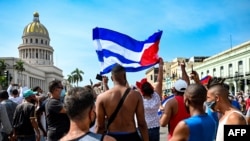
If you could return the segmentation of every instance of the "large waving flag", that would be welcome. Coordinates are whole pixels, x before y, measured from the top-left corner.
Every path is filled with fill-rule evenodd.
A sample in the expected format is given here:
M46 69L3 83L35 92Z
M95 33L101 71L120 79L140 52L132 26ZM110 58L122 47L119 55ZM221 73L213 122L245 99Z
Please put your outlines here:
M93 29L93 38L99 62L101 63L101 70L100 74L104 74L109 73L112 69L113 66L117 63L121 65L125 68L127 72L135 72L143 70L148 68L154 65L158 62L158 56L159 44L162 33L162 31L157 32L152 35L147 39L144 41L138 41L132 38L127 35L111 30L103 28L99 28L97 27Z

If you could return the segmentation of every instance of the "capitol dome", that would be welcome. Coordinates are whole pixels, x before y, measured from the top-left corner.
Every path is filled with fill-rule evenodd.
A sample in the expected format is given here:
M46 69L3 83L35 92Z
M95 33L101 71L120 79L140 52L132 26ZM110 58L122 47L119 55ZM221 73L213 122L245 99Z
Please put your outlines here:
M44 25L40 23L39 18L39 14L40 13L36 12L32 15L34 16L33 21L34 22L32 22L25 27L23 32L23 36L32 35L40 35L47 36L49 39L49 35L48 31Z

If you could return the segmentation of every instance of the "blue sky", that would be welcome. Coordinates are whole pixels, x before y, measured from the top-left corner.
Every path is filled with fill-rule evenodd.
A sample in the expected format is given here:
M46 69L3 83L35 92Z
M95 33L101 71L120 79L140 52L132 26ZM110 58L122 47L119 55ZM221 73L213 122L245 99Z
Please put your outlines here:
M165 61L170 61L177 57L210 56L231 48L230 35L232 36L232 45L234 46L250 40L250 0L211 0L207 1L195 0L126 0L34 0L0 0L0 57L18 57L18 47L22 42L21 38L24 27L33 20L33 14L35 11L39 12L39 18L41 23L48 29L51 41L50 44L54 49L54 55L55 65L63 70L63 74L66 78L76 67L84 71L84 81L79 84L82 85L89 84L89 78L95 83L95 75L100 71L100 67L92 40L92 28L97 27L108 28L128 35L138 40L144 40L158 30L163 30L163 34L161 40L159 54ZM145 76L145 71L134 73L127 73L129 83L133 84Z

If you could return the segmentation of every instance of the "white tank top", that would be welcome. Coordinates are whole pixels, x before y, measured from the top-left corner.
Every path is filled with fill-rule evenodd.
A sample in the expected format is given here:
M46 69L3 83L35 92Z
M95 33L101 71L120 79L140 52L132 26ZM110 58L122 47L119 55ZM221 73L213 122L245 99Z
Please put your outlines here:
M216 141L224 141L224 125L226 125L226 123L228 119L228 118L231 114L235 112L239 114L243 117L246 117L239 111L235 111L237 110L233 111L226 116L223 120L219 122L218 129L217 130ZM246 122L247 124L247 121Z

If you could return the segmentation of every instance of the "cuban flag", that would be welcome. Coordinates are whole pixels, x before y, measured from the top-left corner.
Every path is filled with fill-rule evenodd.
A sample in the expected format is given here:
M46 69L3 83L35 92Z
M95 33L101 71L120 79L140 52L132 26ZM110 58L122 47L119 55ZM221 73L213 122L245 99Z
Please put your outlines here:
M170 95L172 96L169 96L162 101L161 103L162 107L165 107L166 103L171 99L174 98L174 94ZM158 111L158 116L162 116L162 112L159 108Z
M208 84L209 81L212 77L210 75L206 75L208 76L203 77L200 81L202 85L204 85Z
M101 28L97 27L93 29L93 38L94 44L96 48L96 52L98 57L98 59L101 64L101 70L100 74L106 74L110 72L116 63L122 65L126 70L126 72L135 72L150 68L151 67L157 63L159 58L158 56L159 44L162 33L162 31L157 32L152 35L147 39L144 41L138 41L126 35L109 29Z

